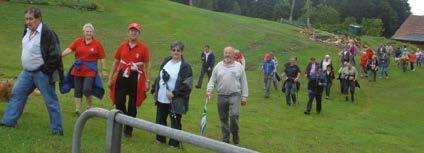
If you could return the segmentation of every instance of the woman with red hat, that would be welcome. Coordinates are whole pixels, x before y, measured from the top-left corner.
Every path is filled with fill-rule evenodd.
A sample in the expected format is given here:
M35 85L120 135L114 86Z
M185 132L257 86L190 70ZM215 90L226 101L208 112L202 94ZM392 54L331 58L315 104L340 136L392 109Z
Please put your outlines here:
M113 62L109 77L108 86L110 89L110 97L113 104L115 104L116 109L121 110L125 114L136 118L137 112L137 107L139 107L146 98L146 93L149 89L150 77L150 59L149 50L147 46L142 42L138 40L140 33L141 29L141 25L137 23L130 23L128 26L128 40L122 43L121 44L114 54L114 62ZM129 126L125 126L124 131L124 137L131 137L133 128ZM128 97L128 107L125 106L127 95Z

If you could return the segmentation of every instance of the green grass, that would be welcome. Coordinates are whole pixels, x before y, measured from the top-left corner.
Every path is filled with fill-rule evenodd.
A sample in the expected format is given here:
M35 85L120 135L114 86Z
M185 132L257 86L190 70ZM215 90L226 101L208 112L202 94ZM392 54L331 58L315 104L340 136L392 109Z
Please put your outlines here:
M195 82L199 74L199 58L200 50L205 43L211 45L219 60L223 47L230 45L239 48L245 53L247 59L249 90L249 104L241 109L240 122L241 146L264 152L413 152L422 152L424 144L424 122L422 118L424 93L424 68L418 68L417 72L402 72L392 64L390 70L391 78L387 80L379 80L375 83L369 83L364 80L360 81L362 88L358 90L356 103L345 102L338 92L338 82L333 86L332 99L323 101L323 112L319 115L313 114L309 116L302 115L306 101L306 78L302 77L302 88L299 94L300 105L288 108L280 91L272 91L271 98L263 99L262 80L259 63L264 52L275 51L280 63L285 63L289 57L296 56L300 58L300 66L303 71L309 57L321 57L326 54L337 57L338 49L312 42L300 36L298 27L262 20L192 8L163 0L147 0L141 1L127 0L125 1L98 1L105 10L100 12L89 12L60 7L42 5L44 21L57 32L64 49L74 39L80 35L82 25L87 22L93 23L96 29L97 38L102 42L107 52L110 67L112 54L121 41L125 40L127 23L137 21L143 25L142 40L147 43L151 51L153 70L155 75L162 59L169 54L168 49L170 42L177 40L184 42L186 46L184 53L185 57L193 66ZM64 138L50 135L48 115L41 97L30 97L16 129L0 128L0 152L41 152L70 152L73 128L76 118L72 114L74 110L72 93L58 96L61 102L65 133ZM0 1L0 16L3 20L0 24L0 46L1 50L0 63L0 74L2 78L12 78L17 76L21 70L20 59L20 41L23 25L23 12L29 5L4 2ZM154 144L155 135L141 130L136 130L133 139L123 139L122 152L207 152L209 151L184 143L184 151L171 149L167 146ZM94 119L89 121L83 133L82 152L104 152L105 136L105 120ZM183 116L183 130L198 133L205 91L203 90L194 89L191 96L189 113ZM219 122L216 107L216 96L209 106L208 124L206 133L207 137L220 140ZM139 109L137 117L150 121L155 121L155 107L150 95ZM108 99L94 101L96 106L112 109ZM378 43L378 38L365 37L374 48ZM69 67L73 60L71 55L65 58L65 68ZM4 113L7 103L0 103L0 114ZM280 73L283 68L279 66Z

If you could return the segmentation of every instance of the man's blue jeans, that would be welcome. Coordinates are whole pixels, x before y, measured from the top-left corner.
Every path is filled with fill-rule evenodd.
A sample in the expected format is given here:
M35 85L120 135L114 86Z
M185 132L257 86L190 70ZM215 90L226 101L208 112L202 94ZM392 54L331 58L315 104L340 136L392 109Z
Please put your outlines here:
M27 101L29 94L32 93L36 86L40 91L43 97L50 117L50 125L53 133L63 131L62 124L61 110L57 95L56 96L54 85L49 84L49 77L44 73L40 71L32 72L27 71L23 70L19 76L12 90L11 97L5 112L3 116L2 123L6 125L13 126L17 124L17 121L20 117L23 111L25 105Z

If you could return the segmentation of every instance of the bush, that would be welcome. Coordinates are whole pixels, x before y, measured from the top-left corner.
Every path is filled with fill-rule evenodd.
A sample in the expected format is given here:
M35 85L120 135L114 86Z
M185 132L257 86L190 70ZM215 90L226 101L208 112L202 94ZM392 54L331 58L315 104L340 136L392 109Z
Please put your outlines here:
M83 1L78 2L73 0L61 0L63 1L59 1L58 4L60 6L69 7L71 8L85 10L90 11L94 11L98 9L98 5L97 4L93 2Z
M49 4L49 1L47 0L9 0L10 2L23 3L38 4Z

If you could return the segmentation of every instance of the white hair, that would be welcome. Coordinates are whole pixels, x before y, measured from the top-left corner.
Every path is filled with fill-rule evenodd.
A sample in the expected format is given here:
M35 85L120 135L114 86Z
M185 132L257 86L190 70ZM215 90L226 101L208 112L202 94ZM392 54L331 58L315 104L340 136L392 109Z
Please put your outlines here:
M83 26L82 31L83 31L88 27L92 29L93 32L95 30L93 25L91 23L87 23Z

